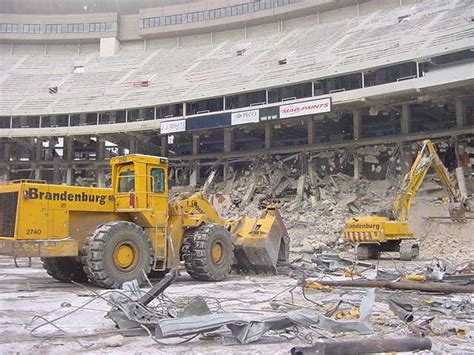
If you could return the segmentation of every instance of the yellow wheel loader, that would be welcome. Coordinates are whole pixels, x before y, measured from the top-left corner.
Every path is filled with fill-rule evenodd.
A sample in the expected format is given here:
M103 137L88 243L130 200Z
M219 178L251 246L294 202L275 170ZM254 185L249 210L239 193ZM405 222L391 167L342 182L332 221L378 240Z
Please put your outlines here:
M409 231L408 223L412 202L431 166L440 178L441 183L447 192L449 199L449 212L452 219L456 221L465 221L466 203L455 186L437 153L434 144L429 140L425 140L410 170L406 175L389 211L383 215L376 215L350 218L345 224L344 233L344 240L357 245L357 259L377 259L382 251L399 252L401 260L412 260L418 256L419 248L413 233Z
M27 180L13 181L0 186L0 255L8 255L16 257L41 257L48 274L61 281L89 281L101 287L112 288L120 287L123 282L136 279L142 282L146 274L163 274L183 261L187 272L196 280L220 281L230 274L231 267L239 270L261 272L274 271L278 261L288 261L289 247L288 233L277 210L272 207L266 208L258 218L244 218L233 221L223 220L201 193L180 196L168 201L168 159L138 154L112 158L110 162L112 170L112 188L80 187L48 184L44 182Z

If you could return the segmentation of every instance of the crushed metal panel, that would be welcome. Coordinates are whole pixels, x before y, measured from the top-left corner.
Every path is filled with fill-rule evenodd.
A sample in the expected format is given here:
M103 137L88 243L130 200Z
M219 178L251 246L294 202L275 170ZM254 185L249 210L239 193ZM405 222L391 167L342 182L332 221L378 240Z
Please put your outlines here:
M234 314L217 313L208 315L177 318L165 319L161 320L157 323L156 332L157 338L172 337L201 333L202 332L207 332L215 330L227 324L236 323L241 321L240 317Z

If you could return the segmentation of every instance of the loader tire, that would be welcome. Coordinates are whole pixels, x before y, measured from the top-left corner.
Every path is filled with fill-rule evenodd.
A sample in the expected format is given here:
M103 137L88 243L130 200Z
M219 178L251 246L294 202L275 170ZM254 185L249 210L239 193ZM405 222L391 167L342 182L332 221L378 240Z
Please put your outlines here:
M144 232L142 228L132 222L120 221L116 221L107 223L97 228L86 240L82 249L82 261L85 273L86 273L90 282L98 286L106 288L120 288L125 281L137 280L139 284L143 283L145 279L144 273L149 275L153 262L153 252L151 242Z
M87 276L84 271L80 262L73 257L49 257L45 258L41 258L42 263L44 268L50 276L57 280L64 282L87 282Z
M227 277L230 273L233 259L233 249L232 236L222 225L214 224L207 224L198 228L191 234L185 235L181 250L181 254L184 261L186 270L191 277L197 280L208 281L220 281Z

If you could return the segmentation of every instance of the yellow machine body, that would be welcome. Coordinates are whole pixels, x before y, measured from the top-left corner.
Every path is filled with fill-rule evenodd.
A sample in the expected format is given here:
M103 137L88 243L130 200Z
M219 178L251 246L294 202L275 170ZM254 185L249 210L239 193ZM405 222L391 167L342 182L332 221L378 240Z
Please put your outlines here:
M81 251L86 240L97 228L106 223L117 221L125 221L132 222L142 228L151 242L153 253L153 271L163 271L177 266L181 262L180 251L186 232L206 224L218 224L232 231L236 245L243 246L239 252L246 254L244 245L253 244L254 239L265 240L270 239L274 242L260 245L259 255L272 255L264 258L273 265L262 265L268 268L274 267L276 262L275 254L288 245L286 230L277 212L273 208L260 219L244 218L238 221L226 221L221 218L213 207L201 193L178 197L168 202L168 159L135 154L111 159L112 177L112 188L80 187L48 184L44 182L23 180L10 182L0 186L0 255L32 257L75 257L80 260ZM132 251L126 245L116 250L115 258L117 263L123 265L129 263ZM217 258L219 251L217 246L212 252ZM252 257L248 257L249 262L252 266Z
M344 232L344 240L351 243L365 245L374 244L381 244L380 250L391 251L399 251L401 242L415 239L415 235L410 231L407 224L410 213L413 200L421 185L429 169L432 167L439 177L442 185L447 192L451 206L449 210L452 219L457 221L465 219L466 206L437 153L434 144L429 140L425 140L410 170L406 175L388 213L389 217L375 215L359 217L352 217L346 221ZM401 251L411 253L410 246L405 249L401 249Z
M346 223L344 231L344 239L352 243L379 243L392 240L409 239L414 239L414 234L408 230L408 224L405 222L395 221L391 221L385 217L377 216L365 216L363 217L351 217Z

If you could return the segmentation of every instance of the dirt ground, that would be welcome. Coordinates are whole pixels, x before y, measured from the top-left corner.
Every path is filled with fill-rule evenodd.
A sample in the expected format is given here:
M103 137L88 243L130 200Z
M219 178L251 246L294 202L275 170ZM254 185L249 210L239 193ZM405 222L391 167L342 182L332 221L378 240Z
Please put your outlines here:
M107 347L108 338L117 335L113 322L104 316L110 308L104 300L95 297L92 290L105 295L108 291L86 285L88 289L72 284L61 283L49 277L42 268L39 259L33 259L31 268L27 266L27 259L19 259L20 267L16 267L12 258L0 256L0 279L2 283L0 294L0 354L35 353L54 354L74 352L102 353L178 353L209 354L238 353L287 354L294 345L307 346L313 341L326 338L330 340L379 336L387 337L412 334L409 328L389 310L386 300L395 292L378 290L371 318L374 333L367 336L349 333L333 334L327 331L314 332L301 329L297 337L291 332L279 335L274 334L258 343L243 345L223 345L220 339L204 340L200 336L182 345L167 345L157 344L147 336L125 337L120 347ZM181 275L165 292L168 297L179 302L190 300L194 296L204 296L212 311L237 313L244 319L257 319L271 315L277 315L279 311L296 310L308 307L323 312L343 299L341 310L347 310L359 305L365 289L335 289L328 292L306 288L304 298L301 287L296 287L298 280L285 276L252 276L236 275L225 281L216 283L196 282L183 271ZM474 351L472 318L455 319L458 314L446 309L446 314L429 311L421 307L415 314L415 319L424 319L434 316L430 337L433 342L433 353L466 353ZM451 305L462 304L472 310L471 295L432 295L408 292L412 300L434 300L443 305L448 299ZM432 260L423 257L415 262L403 262L387 258L378 262L380 268L391 270L419 270L421 265L427 264ZM275 310L269 306L272 299L279 303L286 303L286 307ZM162 340L170 344L182 342L182 337ZM369 278L374 276L375 270L365 270L362 275ZM33 329L45 323L44 319L52 321L58 328L48 325ZM335 279L344 278L336 274L328 277ZM33 319L37 314L45 318Z

